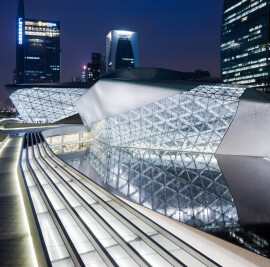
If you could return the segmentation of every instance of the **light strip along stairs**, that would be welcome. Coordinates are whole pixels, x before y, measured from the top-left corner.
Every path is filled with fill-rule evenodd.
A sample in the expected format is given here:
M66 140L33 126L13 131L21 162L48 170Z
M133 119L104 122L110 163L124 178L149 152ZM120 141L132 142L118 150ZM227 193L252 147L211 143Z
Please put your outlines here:
M44 245L44 252L48 259L47 266L126 266L130 267L137 266L190 266L194 267L205 266L220 266L214 262L139 212L58 158L51 150L41 133L31 133L24 136L24 139L20 162L22 172L30 201L32 205L32 212L37 219L36 222L40 231L40 238Z

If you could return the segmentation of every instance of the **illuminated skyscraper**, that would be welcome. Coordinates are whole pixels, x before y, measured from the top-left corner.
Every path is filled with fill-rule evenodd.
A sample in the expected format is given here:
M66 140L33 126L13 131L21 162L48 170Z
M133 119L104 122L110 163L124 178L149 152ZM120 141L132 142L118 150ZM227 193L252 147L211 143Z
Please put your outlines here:
M221 67L222 79L227 83L241 84L256 88L262 91L270 91L269 80L270 76L269 61L269 1L265 0L224 0L223 20L222 24L221 47Z
M85 81L87 82L94 81L101 77L105 72L105 65L104 60L101 53L92 53L91 62L86 65L84 76L85 76Z
M106 40L106 72L113 70L124 68L133 67L138 67L138 33L129 31L113 30L107 35Z
M24 13L24 4L23 0L19 0L18 12L17 16L16 27L17 31L16 38L16 83L51 83L60 82L60 23L55 21L40 20L30 19L26 19Z

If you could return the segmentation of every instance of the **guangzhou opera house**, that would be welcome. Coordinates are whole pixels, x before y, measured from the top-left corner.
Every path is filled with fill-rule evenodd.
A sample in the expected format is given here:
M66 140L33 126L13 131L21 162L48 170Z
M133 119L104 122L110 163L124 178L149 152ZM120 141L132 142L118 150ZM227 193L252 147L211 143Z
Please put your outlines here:
M92 84L8 85L6 89L24 121L61 124L50 129L24 134L19 167L21 188L37 261L39 266L269 266L270 248L269 244L270 200L269 192L270 154L269 138L270 110L270 98L267 94L241 86L222 84L217 79L162 69L130 68L110 73ZM78 124L63 124L59 121L78 114Z
M92 83L79 83L55 84L52 83L48 84L29 84L19 85L15 84L6 86L7 91L9 94L10 98L24 121L30 123L52 123L70 116L77 114L77 109L75 104L78 99L91 87Z

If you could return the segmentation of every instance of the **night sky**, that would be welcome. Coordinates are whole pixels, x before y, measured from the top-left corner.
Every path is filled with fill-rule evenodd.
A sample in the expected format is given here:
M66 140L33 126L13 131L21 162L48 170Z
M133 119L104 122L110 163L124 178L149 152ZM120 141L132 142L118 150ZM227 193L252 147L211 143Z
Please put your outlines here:
M90 61L91 52L100 52L105 53L105 38L110 30L117 29L137 31L139 35L139 67L158 67L184 71L193 71L199 68L210 71L213 76L220 77L220 71L219 54L221 21L223 0L24 0L26 18L56 20L61 22L62 73L61 82L70 81L72 76L79 76L81 66ZM16 35L15 26L18 0L0 0L0 15L1 21L0 34L1 38L0 61L0 101L6 98L4 84L12 83L12 73L15 66L15 39Z

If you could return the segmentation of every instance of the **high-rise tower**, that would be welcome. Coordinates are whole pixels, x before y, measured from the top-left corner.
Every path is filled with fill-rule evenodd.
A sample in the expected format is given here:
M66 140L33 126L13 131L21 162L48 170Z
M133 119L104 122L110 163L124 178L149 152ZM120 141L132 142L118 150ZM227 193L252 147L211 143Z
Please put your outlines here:
M51 83L60 82L60 23L56 21L50 21L31 19L26 19L24 12L24 0L19 0L18 11L16 22L16 83Z
M94 81L101 77L105 72L105 65L104 60L101 53L92 53L91 62L92 63L88 63L84 66L83 67L84 71L82 74L82 82L83 80L83 76L85 77L84 80L85 81L87 82Z
M16 41L16 77L15 79L17 83L24 83L24 51L24 47L23 43L24 39L24 33L25 25L24 27L25 22L24 7L24 2L23 0L19 0L17 17L16 20L16 34L17 32Z
M232 83L245 85L256 88L262 91L270 91L269 44L270 43L269 34L269 1L265 0L224 0L224 4L221 39L221 69L222 79L227 83Z
M129 31L113 30L107 35L106 42L106 72L113 70L124 68L133 67L138 67L138 33Z

